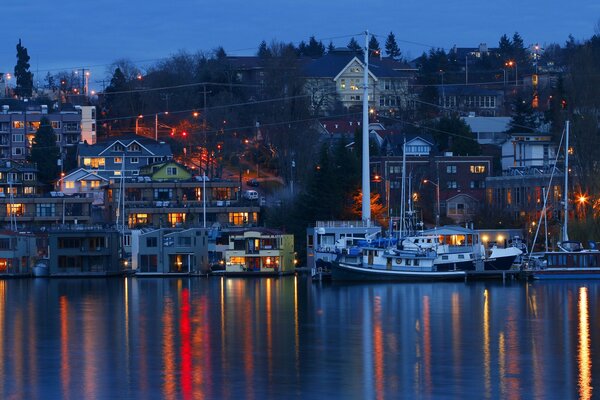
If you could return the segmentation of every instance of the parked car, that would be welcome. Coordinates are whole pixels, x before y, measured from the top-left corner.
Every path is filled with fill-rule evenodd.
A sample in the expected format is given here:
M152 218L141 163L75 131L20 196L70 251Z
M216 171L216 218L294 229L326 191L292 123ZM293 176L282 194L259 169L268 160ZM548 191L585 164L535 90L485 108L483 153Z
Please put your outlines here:
M259 181L257 179L253 178L254 179L250 179L246 182L248 186L254 187L258 187L259 185Z
M246 199L251 200L257 200L259 197L258 192L254 190L247 190L243 193L243 197Z

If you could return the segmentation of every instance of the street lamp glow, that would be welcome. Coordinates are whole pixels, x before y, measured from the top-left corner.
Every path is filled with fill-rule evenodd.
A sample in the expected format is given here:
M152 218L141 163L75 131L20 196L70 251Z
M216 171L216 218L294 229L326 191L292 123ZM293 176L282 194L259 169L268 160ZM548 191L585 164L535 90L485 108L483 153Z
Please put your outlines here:
M587 198L584 194L580 194L578 198L578 202L583 205L584 204L586 203L588 199Z

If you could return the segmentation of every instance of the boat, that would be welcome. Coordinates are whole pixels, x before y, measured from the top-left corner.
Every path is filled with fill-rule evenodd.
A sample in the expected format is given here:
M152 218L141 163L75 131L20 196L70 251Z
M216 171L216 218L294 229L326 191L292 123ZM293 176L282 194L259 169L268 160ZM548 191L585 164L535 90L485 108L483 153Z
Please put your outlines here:
M589 242L588 248L584 248L581 242L569 240L568 233L568 201L563 201L564 208L563 212L564 218L562 233L562 240L558 245L558 251L545 251L535 257L532 254L526 262L524 270L528 277L538 280L543 280L550 279L554 280L577 279L600 279L600 252L597 248L595 242ZM569 121L566 121L564 134L565 140L564 191L566 194L568 186L568 173ZM545 211L547 200L547 193L544 202L544 209Z
M337 259L331 263L332 278L336 281L429 281L460 280L465 279L466 270L452 269L439 270L435 262L437 255L432 249L419 251L409 250L402 250L392 247L383 248L377 247L361 247L359 248L351 248L339 255Z
M33 266L32 271L34 277L47 277L50 275L49 270L48 259L41 259Z

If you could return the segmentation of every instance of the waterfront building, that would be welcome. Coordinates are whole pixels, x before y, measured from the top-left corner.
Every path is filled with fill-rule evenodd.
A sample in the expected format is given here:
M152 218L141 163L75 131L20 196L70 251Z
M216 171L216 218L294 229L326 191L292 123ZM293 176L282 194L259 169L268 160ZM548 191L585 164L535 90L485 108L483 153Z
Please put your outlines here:
M295 267L294 244L293 234L285 234L279 231L262 228L254 228L235 232L229 233L229 246L225 253L226 274L256 274L277 275L294 273Z
M131 230L131 255L132 267L138 275L145 275L194 274L205 274L209 271L208 256L208 230L203 228L169 228Z
M41 105L28 102L23 102L12 99L0 99L0 157L15 160L26 160L30 153L32 141L40 125L41 119L45 117L49 120L56 136L56 143L61 152L63 159L71 148L75 148L82 139L95 141L96 122L95 115L95 107L89 106L74 106L70 104L61 104L59 110L49 109L47 105ZM86 135L82 136L82 126Z
M0 232L0 275L27 275L31 274L31 269L38 258L36 242L36 236L30 233L22 233L6 230Z
M75 195L71 196L67 196L60 192L53 192L43 195L33 195L15 196L11 198L10 196L0 197L0 224L7 224L11 223L11 218L19 230L37 229L55 224L88 224L93 221L92 214L92 206L93 198L80 197Z
M160 178L155 180L150 176L140 176L132 178L126 178L124 184L124 204L120 195L121 179L112 179L108 189L106 204L111 221L116 222L118 209L124 206L125 218L130 228L152 227L157 228L164 227L203 226L205 218L207 228L215 224L224 227L242 227L255 226L258 222L260 207L255 201L245 199L241 196L239 181L202 181L203 177L193 177L189 179L166 179ZM162 167L154 177L162 176ZM206 193L206 203L202 192L205 187Z
M502 145L502 170L507 171L514 168L522 168L526 169L531 168L546 169L554 165L554 161L556 157L557 146L552 140L551 134L531 133L512 133Z
M65 276L96 275L101 276L123 274L122 264L119 259L120 251L120 233L116 230L90 225L64 225L62 226L50 227L46 229L49 251L49 272L51 276Z
M139 175L139 169L148 165L172 159L173 155L169 145L164 142L160 142L147 138L130 134L118 138L98 142L95 144L90 144L83 142L78 144L77 149L77 164L79 168L85 168L104 178L109 179L120 178L123 174L127 177L135 176Z

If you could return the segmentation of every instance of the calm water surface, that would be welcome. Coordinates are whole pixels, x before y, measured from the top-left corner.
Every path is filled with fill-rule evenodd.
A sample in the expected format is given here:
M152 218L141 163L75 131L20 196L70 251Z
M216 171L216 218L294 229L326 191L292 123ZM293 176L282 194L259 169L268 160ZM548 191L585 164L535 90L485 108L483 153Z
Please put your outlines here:
M300 276L276 279L211 278L157 279L144 278L0 280L0 397L4 399L129 399L230 399L295 398L326 399L467 398L486 399L509 398L591 398L600 396L600 283L579 282L557 283L509 283L361 284L350 285L313 283Z

